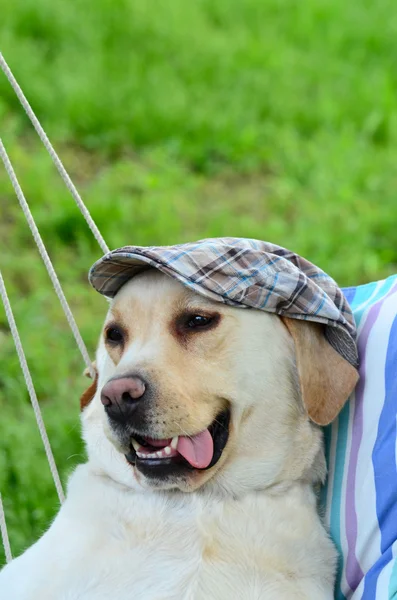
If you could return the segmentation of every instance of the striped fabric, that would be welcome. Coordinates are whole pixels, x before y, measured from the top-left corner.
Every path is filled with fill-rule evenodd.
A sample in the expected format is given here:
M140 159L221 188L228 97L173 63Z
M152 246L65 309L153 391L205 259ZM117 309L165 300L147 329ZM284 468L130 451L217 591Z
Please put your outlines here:
M397 600L397 501L396 434L397 398L397 275L384 281L343 290L352 307L358 330L358 344L360 363L360 381L350 401L345 406L336 422L326 429L326 448L329 467L329 475L327 485L323 491L326 519L332 536L340 552L340 565L335 596L335 600Z

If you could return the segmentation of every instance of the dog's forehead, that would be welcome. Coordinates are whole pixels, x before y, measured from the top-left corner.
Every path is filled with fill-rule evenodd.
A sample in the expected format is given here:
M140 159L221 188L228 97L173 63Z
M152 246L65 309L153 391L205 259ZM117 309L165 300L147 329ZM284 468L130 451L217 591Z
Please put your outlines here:
M111 311L120 311L131 308L147 308L159 305L164 309L168 306L175 308L175 307L186 308L198 306L207 307L216 307L218 310L222 305L195 292L176 280L154 269L148 269L133 278L124 285L116 295L111 304Z

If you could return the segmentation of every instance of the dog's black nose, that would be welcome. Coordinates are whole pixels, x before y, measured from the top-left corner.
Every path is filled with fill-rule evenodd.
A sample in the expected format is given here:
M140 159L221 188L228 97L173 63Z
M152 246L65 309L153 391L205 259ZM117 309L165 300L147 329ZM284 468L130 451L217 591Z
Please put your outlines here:
M146 390L146 384L139 376L131 376L112 379L103 387L101 394L101 401L110 417L122 419L127 419L132 411L134 411L137 405L144 395Z

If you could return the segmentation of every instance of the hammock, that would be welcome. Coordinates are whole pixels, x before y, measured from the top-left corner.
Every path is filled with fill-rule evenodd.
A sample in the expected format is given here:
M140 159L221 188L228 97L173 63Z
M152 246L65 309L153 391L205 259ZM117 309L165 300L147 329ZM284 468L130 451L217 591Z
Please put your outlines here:
M0 137L0 156L9 177L38 249L82 356L91 376L95 377L95 372L86 347L44 244L3 143ZM33 383L7 293L6 286L0 270L0 294L23 374L51 472L60 502L64 501L65 497L59 475L53 455ZM39 122L3 56L0 51L0 66L12 87L61 176L87 223L92 233L105 255L109 250L103 238L62 163ZM0 529L7 563L12 557L1 494L0 492Z

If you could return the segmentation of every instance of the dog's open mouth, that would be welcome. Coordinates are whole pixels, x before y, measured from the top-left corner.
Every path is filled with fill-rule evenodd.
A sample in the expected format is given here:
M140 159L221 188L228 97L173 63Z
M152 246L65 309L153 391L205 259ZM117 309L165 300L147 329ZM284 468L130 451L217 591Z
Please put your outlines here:
M216 418L209 427L196 435L188 436L181 436L165 439L157 439L135 434L131 440L130 451L126 456L127 461L135 466L146 475L165 475L184 468L193 469L209 469L217 463L227 443L229 434L230 410L226 409Z

